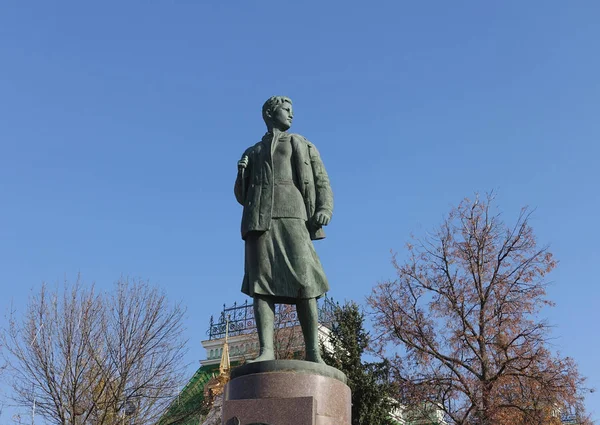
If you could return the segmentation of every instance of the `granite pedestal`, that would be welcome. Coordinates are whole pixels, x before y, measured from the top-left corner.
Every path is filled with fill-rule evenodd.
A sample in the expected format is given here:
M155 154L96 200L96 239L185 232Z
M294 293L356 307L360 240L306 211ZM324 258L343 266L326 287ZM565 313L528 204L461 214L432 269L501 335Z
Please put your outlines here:
M346 376L340 371L327 365L297 360L275 360L245 364L232 370L230 382L225 386L223 410L223 425L251 425L255 424L276 425L351 425L351 394L346 382Z

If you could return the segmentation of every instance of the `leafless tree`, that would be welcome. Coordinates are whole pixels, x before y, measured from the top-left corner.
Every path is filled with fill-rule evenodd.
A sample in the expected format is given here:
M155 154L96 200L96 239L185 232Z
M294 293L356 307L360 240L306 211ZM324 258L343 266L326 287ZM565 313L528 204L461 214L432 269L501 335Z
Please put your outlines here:
M305 349L302 331L297 321L296 305L278 304L275 319L274 341L275 347L275 354L277 359L294 359L303 358Z
M368 300L373 311L382 351L386 345L398 348L393 360L404 398L410 403L426 403L441 408L452 423L461 425L552 424L559 409L580 404L584 379L579 375L575 362L552 352L548 343L549 325L538 316L541 307L553 304L546 298L546 276L557 264L547 247L539 247L529 222L530 211L523 208L514 226L506 226L499 215L492 212L493 196L484 199L466 200L452 210L441 226L427 238L408 245L408 260L402 265L394 257L393 263L397 273L396 279L378 284Z
M31 409L35 402L36 412L50 423L64 425L113 425L125 423L132 425L155 423L181 386L185 342L182 337L184 311L180 305L171 305L162 292L141 280L119 279L113 292L99 293L92 287L86 288L78 278L77 284L52 291L45 285L31 298L23 318L18 318L13 312L8 328L2 336L8 370L12 378L13 399L18 405Z

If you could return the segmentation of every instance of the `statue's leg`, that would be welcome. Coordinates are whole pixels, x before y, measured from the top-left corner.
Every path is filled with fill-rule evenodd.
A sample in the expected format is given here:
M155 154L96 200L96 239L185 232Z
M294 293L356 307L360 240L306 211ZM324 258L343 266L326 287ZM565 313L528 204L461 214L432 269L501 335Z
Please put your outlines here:
M254 314L258 333L260 348L259 356L250 362L270 360L275 360L274 349L274 326L275 304L271 299L255 295L253 303L254 307Z
M304 338L306 350L306 360L318 363L325 363L321 357L318 334L318 308L316 298L312 298L310 299L298 299L296 304L298 316L302 330Z

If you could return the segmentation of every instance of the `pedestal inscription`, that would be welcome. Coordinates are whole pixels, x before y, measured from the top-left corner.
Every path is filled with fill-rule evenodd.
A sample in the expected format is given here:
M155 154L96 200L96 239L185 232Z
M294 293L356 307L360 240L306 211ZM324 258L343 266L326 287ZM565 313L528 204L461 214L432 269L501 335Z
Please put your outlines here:
M223 420L226 425L258 425L262 424L267 425L289 424L300 425L315 425L316 407L316 403L313 397L299 397L297 398L273 399L255 399L233 400L227 401L223 413Z

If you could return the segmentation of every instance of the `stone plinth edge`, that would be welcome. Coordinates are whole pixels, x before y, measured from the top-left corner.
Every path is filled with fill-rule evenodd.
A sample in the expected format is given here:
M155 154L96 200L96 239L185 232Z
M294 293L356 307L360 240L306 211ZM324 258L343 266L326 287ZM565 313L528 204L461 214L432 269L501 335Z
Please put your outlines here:
M335 379L345 384L347 383L347 378L345 374L336 368L324 364L299 360L272 360L268 361L264 361L249 363L242 365L231 370L231 380L236 378L252 374L276 372L290 372L306 374L317 375Z

